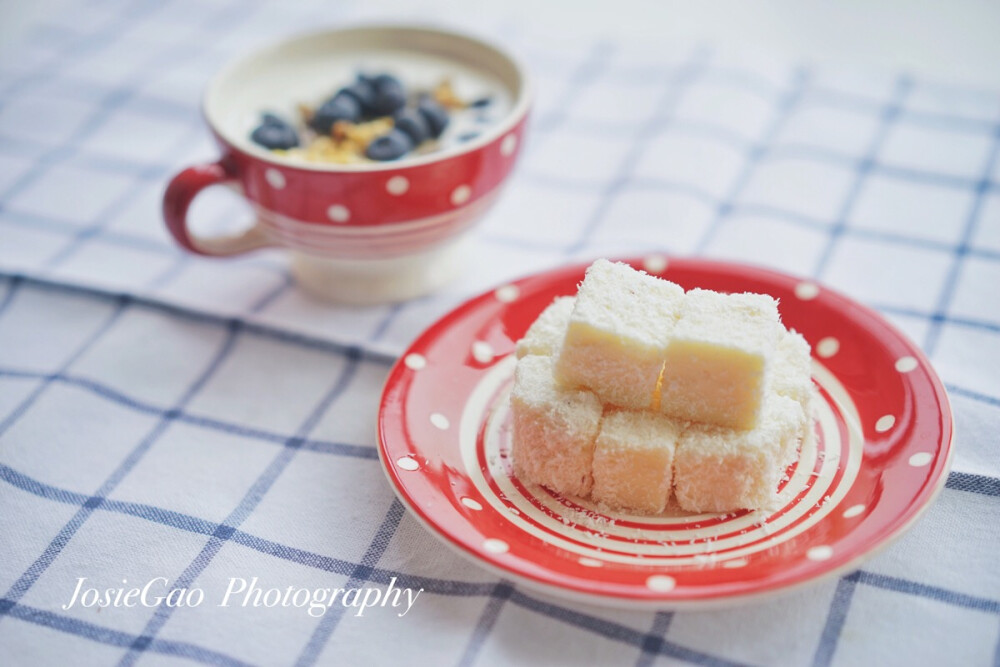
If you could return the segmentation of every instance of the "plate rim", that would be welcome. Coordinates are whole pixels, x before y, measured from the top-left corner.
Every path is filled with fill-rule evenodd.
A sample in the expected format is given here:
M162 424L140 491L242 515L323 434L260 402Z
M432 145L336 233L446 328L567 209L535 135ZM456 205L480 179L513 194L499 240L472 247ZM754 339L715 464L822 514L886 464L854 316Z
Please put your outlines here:
M552 598L624 610L696 611L718 609L779 598L858 570L860 566L896 542L922 518L944 489L951 470L955 447L955 422L950 397L936 370L919 346L876 310L812 278L803 278L767 266L697 257L682 257L661 253L652 254L667 261L666 271L674 262L707 267L711 272L722 267L728 271L747 271L764 277L813 283L824 292L857 309L867 317L876 320L903 342L927 373L932 387L939 398L940 414L947 418L948 430L943 433L938 444L945 449L945 460L925 499L905 520L867 549L839 565L816 575L765 590L726 594L708 598L686 599L673 597L634 599L611 593L585 592L539 580L484 558L469 546L453 538L434 524L404 493L387 457L383 420L387 396L409 353L449 320L459 315L501 287L543 277L548 274L579 269L580 275L594 260L577 260L517 276L468 297L438 317L413 338L389 370L380 397L377 421L377 451L382 471L397 498L422 527L454 552L490 572ZM615 255L608 259L640 266L649 255Z

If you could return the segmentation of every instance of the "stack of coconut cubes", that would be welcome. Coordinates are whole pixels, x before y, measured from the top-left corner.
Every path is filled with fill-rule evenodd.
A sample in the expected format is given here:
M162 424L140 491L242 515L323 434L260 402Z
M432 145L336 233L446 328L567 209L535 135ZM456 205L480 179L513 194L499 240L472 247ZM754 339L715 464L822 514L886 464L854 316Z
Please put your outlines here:
M739 509L774 509L778 486L788 464L795 460L802 440L811 435L813 391L809 343L782 325L774 298L758 294L727 294L694 288L686 293L680 286L621 264L599 259L587 271L576 297L559 297L540 315L517 346L517 364L511 402L513 416L512 453L517 476L566 495L587 497L610 508L645 513L662 513L673 493L681 509L693 512L727 512Z

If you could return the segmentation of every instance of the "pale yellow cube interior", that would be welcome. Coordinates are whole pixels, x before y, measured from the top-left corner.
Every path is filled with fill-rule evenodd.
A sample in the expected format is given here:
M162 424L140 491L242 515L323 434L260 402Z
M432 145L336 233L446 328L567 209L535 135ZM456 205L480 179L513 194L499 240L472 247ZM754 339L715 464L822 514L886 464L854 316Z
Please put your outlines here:
M741 429L751 429L757 422L765 390L765 377L779 337L783 331L775 299L759 294L728 294L695 288L686 293L678 320L666 349L660 407L665 414L698 422Z
M709 343L686 340L675 340L667 347L660 397L661 411L677 418L736 428L752 428L756 423L764 388L765 359L761 355Z
M632 409L646 409L650 407L663 359L662 355L680 311L684 296L683 289L676 284L647 275L624 264L598 260L588 270L578 292L556 368L556 375L559 381L569 386L585 387L593 391L607 404Z
M663 511L671 495L673 456L679 432L677 426L664 416L651 413L616 412L605 414L596 442L593 461L593 500L616 509L625 509L646 513L658 513Z

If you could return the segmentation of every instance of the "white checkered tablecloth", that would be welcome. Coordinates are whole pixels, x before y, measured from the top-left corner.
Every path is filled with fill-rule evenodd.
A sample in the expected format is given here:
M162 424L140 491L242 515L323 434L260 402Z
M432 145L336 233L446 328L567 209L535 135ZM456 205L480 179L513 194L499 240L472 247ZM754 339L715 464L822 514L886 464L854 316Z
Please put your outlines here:
M371 16L356 4L94 0L54 14L0 54L0 664L533 664L1000 665L1000 455L1000 92L949 86L907 76L853 75L727 55L711 48L556 38L524 17L485 13L468 20L424 6L401 18L442 19L499 39L529 63L538 92L529 142L512 183L475 236L473 272L445 292L398 306L343 308L317 305L293 288L281 253L209 262L182 253L168 240L157 211L166 178L180 167L215 155L197 108L204 81L229 58L289 32ZM948 387L957 421L957 450L946 490L909 534L854 573L766 603L700 613L621 612L547 600L455 556L406 514L382 476L373 431L380 391L391 361L423 328L470 294L505 280L575 259L652 251L733 259L815 278L876 308L922 346ZM337 604L319 619L296 607L63 607L81 577L101 589L162 578L218 598L231 578L257 578L266 587L408 587L425 590L405 617L377 608L360 617ZM199 198L194 214L204 230L233 228L248 212L225 190Z

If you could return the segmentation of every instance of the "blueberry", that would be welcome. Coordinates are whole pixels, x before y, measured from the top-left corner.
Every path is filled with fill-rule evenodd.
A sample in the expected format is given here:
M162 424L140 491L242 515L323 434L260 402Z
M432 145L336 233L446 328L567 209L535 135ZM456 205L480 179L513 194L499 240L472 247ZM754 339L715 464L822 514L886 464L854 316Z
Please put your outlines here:
M457 138L459 142L465 142L473 140L479 137L481 135L477 132L467 132L458 136Z
M351 95L339 94L324 102L315 112L309 124L318 134L328 134L335 122L342 121L357 122L361 114L360 104Z
M432 138L439 138L448 124L449 120L448 112L432 98L428 96L424 96L419 100L417 108L424 117L430 129Z
M370 83L360 78L352 84L341 89L337 94L337 96L345 95L353 98L359 103L362 113L367 113L371 107L375 93L374 89Z
M386 73L382 73L371 77L366 77L367 80L376 91L384 86L403 88L402 82L394 76Z
M385 83L375 86L375 90L369 111L372 116L385 116L392 115L406 105L406 95L404 87L396 81L395 83Z
M368 146L366 152L366 156L372 160L383 161L387 161L399 159L413 148L413 143L409 136L402 131L394 128L387 133L373 140Z
M430 129L423 115L415 109L405 109L397 113L395 120L395 127L409 136L414 145L418 145L427 139L430 135Z
M467 105L471 108L483 108L491 105L494 99L490 96L487 96L474 100Z
M299 137L294 128L276 115L267 113L262 115L262 124L255 128L251 134L251 140L268 149L289 149L299 145Z
M261 115L262 120L262 124L269 125L287 125L286 121L279 116L274 113L266 112Z

